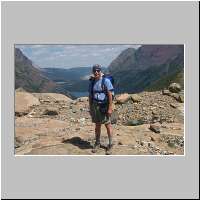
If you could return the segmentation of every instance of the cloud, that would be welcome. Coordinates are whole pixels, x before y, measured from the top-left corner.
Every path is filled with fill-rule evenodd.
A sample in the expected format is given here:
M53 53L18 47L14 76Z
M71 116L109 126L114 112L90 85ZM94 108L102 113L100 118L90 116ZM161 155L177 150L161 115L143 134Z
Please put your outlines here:
M51 44L49 45L27 45L21 44L23 45L16 45L16 47L21 49L25 55L29 58L40 67L65 67L65 68L90 66L95 63L99 63L103 66L108 66L111 62L114 59L125 49L130 47L138 49L139 45L126 45L128 44L122 45L104 45L106 44L100 45L60 45L62 44L56 45Z

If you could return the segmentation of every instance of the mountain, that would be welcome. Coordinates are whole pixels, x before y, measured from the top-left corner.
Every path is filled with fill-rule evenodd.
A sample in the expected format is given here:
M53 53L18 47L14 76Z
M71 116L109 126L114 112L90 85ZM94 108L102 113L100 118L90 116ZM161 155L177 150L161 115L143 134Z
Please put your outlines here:
M115 59L111 62L108 68L113 75L115 79L115 86L117 92L140 92L146 90L159 90L168 87L169 83L176 80L183 86L184 86L183 72L184 68L184 45L144 45L136 50L132 48L129 48L125 50Z
M25 90L29 92L50 92L61 93L71 97L71 96L68 91L57 84L54 81L50 80L42 74L39 68L34 66L31 60L24 55L19 48L15 48L15 89L19 88L23 88Z

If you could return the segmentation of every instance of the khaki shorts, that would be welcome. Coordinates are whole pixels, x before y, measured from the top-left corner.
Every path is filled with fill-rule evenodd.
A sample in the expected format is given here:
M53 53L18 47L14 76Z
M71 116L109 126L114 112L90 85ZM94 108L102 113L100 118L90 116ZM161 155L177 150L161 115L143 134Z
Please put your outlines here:
M106 113L102 113L101 110L100 105L98 103L94 102L93 103L91 107L91 112L92 122L95 123L107 124L111 123L110 118L107 113L106 111Z

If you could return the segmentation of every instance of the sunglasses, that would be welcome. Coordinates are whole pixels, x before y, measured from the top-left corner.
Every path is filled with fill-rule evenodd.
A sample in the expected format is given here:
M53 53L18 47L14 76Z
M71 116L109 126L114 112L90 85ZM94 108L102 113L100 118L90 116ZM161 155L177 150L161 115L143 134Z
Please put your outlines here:
M98 73L102 70L97 69L92 71L94 72L92 73L98 72Z

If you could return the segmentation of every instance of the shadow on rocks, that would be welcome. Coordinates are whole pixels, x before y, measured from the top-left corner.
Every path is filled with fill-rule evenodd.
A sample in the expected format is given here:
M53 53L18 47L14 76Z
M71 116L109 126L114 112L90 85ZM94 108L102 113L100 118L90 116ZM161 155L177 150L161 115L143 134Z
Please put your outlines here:
M75 146L79 147L81 149L91 149L93 147L90 143L90 142L84 140L79 137L72 137L72 138L64 140L63 143L69 143L74 145Z

